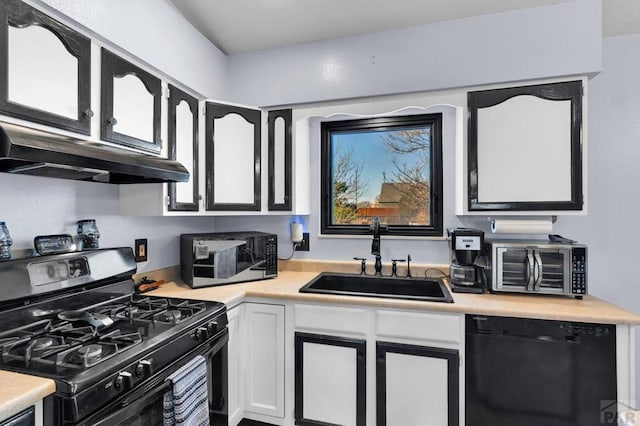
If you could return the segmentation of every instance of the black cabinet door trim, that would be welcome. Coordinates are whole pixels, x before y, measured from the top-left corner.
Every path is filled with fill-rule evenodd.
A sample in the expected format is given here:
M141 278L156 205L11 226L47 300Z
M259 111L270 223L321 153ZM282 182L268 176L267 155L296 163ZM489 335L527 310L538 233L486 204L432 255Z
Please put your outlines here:
M285 109L283 110L274 110L268 112L268 145L269 149L268 154L268 209L271 211L287 211L291 210L292 165L292 109ZM277 118L283 118L285 127L284 143L284 203L275 203L275 122Z
M193 134L193 146L192 173L190 177L193 187L193 203L184 203L178 202L176 197L177 183L168 183L170 203L168 207L169 211L198 211L199 207L199 191L198 144L199 139L198 100L172 85L169 85L168 112L168 141L169 159L176 160L177 149L176 130L176 109L181 102L185 101L188 105L193 116L192 124L194 129Z
M448 426L457 426L459 423L459 355L458 350L385 342L376 342L376 402L377 426L384 426L387 424L386 413L386 353L394 353L408 355L443 359L447 361L447 367L448 371L447 375L448 383L447 389L448 409Z
M582 81L563 82L470 92L467 94L469 111L468 128L468 154L467 175L468 207L469 211L532 211L579 210L583 209L582 172L582 146L581 139L582 117ZM521 95L529 95L548 100L560 101L571 100L571 201L516 202L479 202L478 197L478 183L476 178L478 171L478 109L494 106L509 99ZM531 120L535 122L535 116Z
M134 65L102 47L101 98L101 139L107 141L154 153L161 153L161 79ZM134 75L142 81L146 89L154 97L153 108L153 141L144 140L114 131L112 123L114 104L114 86L113 81L114 77L121 78L130 74Z
M211 102L206 102L206 141L205 145L206 167L206 209L212 211L259 211L261 208L261 111L230 105ZM215 194L215 181L214 158L215 135L214 120L224 117L229 114L238 114L254 126L254 195L252 203L216 203L214 198ZM234 185L234 176L225 177L225 184Z
M331 336L297 332L295 334L295 424L305 426L338 426L333 424L305 418L303 410L303 405L304 397L303 390L304 352L303 347L304 343L308 343L353 348L356 350L357 361L356 384L357 401L356 414L356 426L365 426L366 422L366 341L362 340Z
M93 113L91 109L91 40L36 9L18 0L3 0L0 5L0 47L2 62L0 69L0 112L13 117L87 135L90 135L90 124ZM70 54L77 58L78 62L78 115L77 119L73 119L26 106L9 101L8 72L8 56L9 52L8 37L9 27L23 28L37 25L50 31L60 40ZM46 70L41 71L46 75Z

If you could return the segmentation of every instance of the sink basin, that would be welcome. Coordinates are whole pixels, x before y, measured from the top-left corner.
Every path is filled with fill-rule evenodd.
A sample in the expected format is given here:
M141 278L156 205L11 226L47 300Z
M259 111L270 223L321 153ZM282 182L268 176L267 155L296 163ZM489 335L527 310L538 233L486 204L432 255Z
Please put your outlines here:
M406 278L392 277L369 276L324 272L302 287L298 292L307 293L332 294L336 295L359 296L376 297L453 303L453 298L441 279Z

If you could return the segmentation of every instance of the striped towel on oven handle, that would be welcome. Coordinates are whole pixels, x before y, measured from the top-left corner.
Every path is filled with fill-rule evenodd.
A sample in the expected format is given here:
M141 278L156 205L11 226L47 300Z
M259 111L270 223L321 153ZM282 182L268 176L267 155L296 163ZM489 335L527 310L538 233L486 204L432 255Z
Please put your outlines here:
M163 420L164 426L209 426L209 411L207 381L207 369L206 360L202 355L198 355L167 378L172 384L169 391L165 393L163 401Z

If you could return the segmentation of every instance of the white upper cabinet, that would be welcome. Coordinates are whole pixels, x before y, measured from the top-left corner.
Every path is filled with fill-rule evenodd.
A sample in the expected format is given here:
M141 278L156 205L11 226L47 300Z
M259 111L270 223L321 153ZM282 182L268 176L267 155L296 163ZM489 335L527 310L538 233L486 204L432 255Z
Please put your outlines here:
M150 73L136 66L103 48L102 53L101 88L101 136L103 140L155 153L161 153L161 80Z
M206 210L239 210L260 211L261 205L261 110L246 108L220 103L206 102Z
M268 162L269 166L268 183L268 206L269 210L278 210L291 211L292 167L292 109L285 110L276 110L268 112Z
M170 85L168 108L168 137L169 157L177 160L188 169L191 177L188 183L156 185L128 185L120 187L120 213L127 215L197 215L201 216L307 214L292 207L296 199L308 199L308 180L293 178L293 167L296 150L293 144L292 109L264 111L256 107L241 106L214 101L201 101L196 109L197 99ZM308 144L301 144L305 149L298 149L300 168L308 169ZM268 193L268 197L262 197L262 193Z
M527 212L533 214L541 212L575 212L584 210L583 166L584 162L583 117L583 80L468 92L469 120L467 154L467 208L469 212Z
M39 11L17 0L4 0L0 6L0 49L5 67L0 67L0 113L26 120L88 135L90 134L90 121L93 114L91 110L90 81L91 75L91 40L85 37Z
M198 100L170 84L169 89L170 95L168 101L168 136L169 158L178 161L186 167L190 175L189 182L168 184L169 192L169 211L197 211L199 207L199 182L198 163L199 159L198 150L199 131Z

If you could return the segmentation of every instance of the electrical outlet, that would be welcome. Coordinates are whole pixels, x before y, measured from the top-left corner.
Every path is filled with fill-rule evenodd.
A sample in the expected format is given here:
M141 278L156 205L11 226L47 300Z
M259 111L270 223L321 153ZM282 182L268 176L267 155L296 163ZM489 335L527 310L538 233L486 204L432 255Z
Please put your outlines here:
M309 233L302 233L303 237L302 242L298 244L295 248L295 251L308 251L310 250L309 237Z
M147 261L148 255L147 239L136 239L134 246L135 247L134 252L136 262L142 262Z

